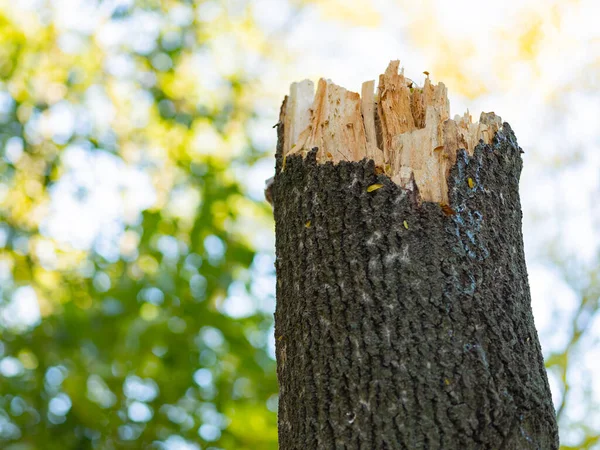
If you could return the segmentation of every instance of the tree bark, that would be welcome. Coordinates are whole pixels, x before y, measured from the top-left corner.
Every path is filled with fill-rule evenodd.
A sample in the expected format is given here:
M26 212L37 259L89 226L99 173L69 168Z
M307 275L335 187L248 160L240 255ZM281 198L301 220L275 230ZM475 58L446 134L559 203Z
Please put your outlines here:
M558 432L546 372L532 314L523 245L518 184L522 165L521 150L509 125L505 123L489 146L480 141L472 157L460 150L448 181L449 206L419 201L417 189L402 189L383 174L377 174L373 161L317 164L314 150L306 156L282 156L283 124L278 126L279 140L275 177L272 190L276 228L277 301L275 327L279 386L279 443L281 450L304 449L558 449Z

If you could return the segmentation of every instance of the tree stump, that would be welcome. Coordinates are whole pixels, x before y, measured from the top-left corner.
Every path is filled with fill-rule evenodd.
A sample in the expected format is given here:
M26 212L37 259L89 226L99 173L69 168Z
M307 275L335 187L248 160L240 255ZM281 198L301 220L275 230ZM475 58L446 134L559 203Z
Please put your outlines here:
M557 424L539 341L533 320L523 245L518 184L522 166L521 149L510 126L492 113L482 115L480 123L472 124L468 114L451 120L445 86L426 81L420 88L398 72L398 62L393 62L379 81L378 95L373 94L373 82L363 84L362 97L321 79L315 96L309 81L294 85L281 110L274 182L270 186L276 226L277 301L275 331L279 386L279 443L281 450L304 449L558 449Z

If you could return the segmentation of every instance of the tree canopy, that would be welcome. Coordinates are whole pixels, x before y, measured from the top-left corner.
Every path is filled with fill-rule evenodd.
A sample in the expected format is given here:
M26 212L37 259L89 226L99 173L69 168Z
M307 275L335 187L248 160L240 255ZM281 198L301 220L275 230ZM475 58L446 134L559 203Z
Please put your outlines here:
M126 448L275 448L277 391L273 356L267 341L272 329L273 256L256 246L256 230L269 223L269 207L248 197L248 168L265 154L248 130L257 118L256 69L268 42L248 15L232 2L150 1L82 3L75 12L46 2L0 8L0 180L0 283L2 292L0 350L0 446L7 449ZM249 310L241 317L226 314L228 301Z

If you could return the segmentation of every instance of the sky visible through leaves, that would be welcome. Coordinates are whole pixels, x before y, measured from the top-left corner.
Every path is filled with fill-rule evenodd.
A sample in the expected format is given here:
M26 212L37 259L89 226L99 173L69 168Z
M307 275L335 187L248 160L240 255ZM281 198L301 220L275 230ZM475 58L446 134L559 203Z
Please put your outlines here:
M506 1L496 5L470 1L264 0L190 1L178 0L0 0L0 449L157 449L276 449L277 391L273 345L274 275L274 235L270 207L262 199L263 181L272 175L278 107L291 81L322 76L357 92L362 81L376 78L392 59L400 59L407 75L421 84L424 70L448 86L453 113L494 111L511 124L526 154L521 184L526 248L534 310L559 419L563 449L600 448L600 345L597 196L600 171L600 33L595 22L600 12L595 1Z

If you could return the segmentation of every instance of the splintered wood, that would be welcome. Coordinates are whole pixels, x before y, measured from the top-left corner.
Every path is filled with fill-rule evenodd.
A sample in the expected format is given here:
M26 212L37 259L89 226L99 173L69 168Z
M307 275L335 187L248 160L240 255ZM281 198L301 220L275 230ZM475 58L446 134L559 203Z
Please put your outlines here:
M362 84L361 95L347 90L327 80L320 79L315 95L313 83L307 80L292 84L290 94L286 98L280 121L284 126L284 138L283 149L284 156L295 154L305 155L316 146L318 162L360 161L365 158L370 159L397 184L411 189L413 177L423 200L448 204L447 179L451 168L455 162L458 149L464 149L472 154L480 139L489 144L502 125L501 118L493 113L482 113L478 123L473 123L469 112L450 120L450 110L446 86L442 83L432 84L428 75L423 86L417 86L399 70L399 61L392 61L384 74L380 75L376 96L374 80Z

